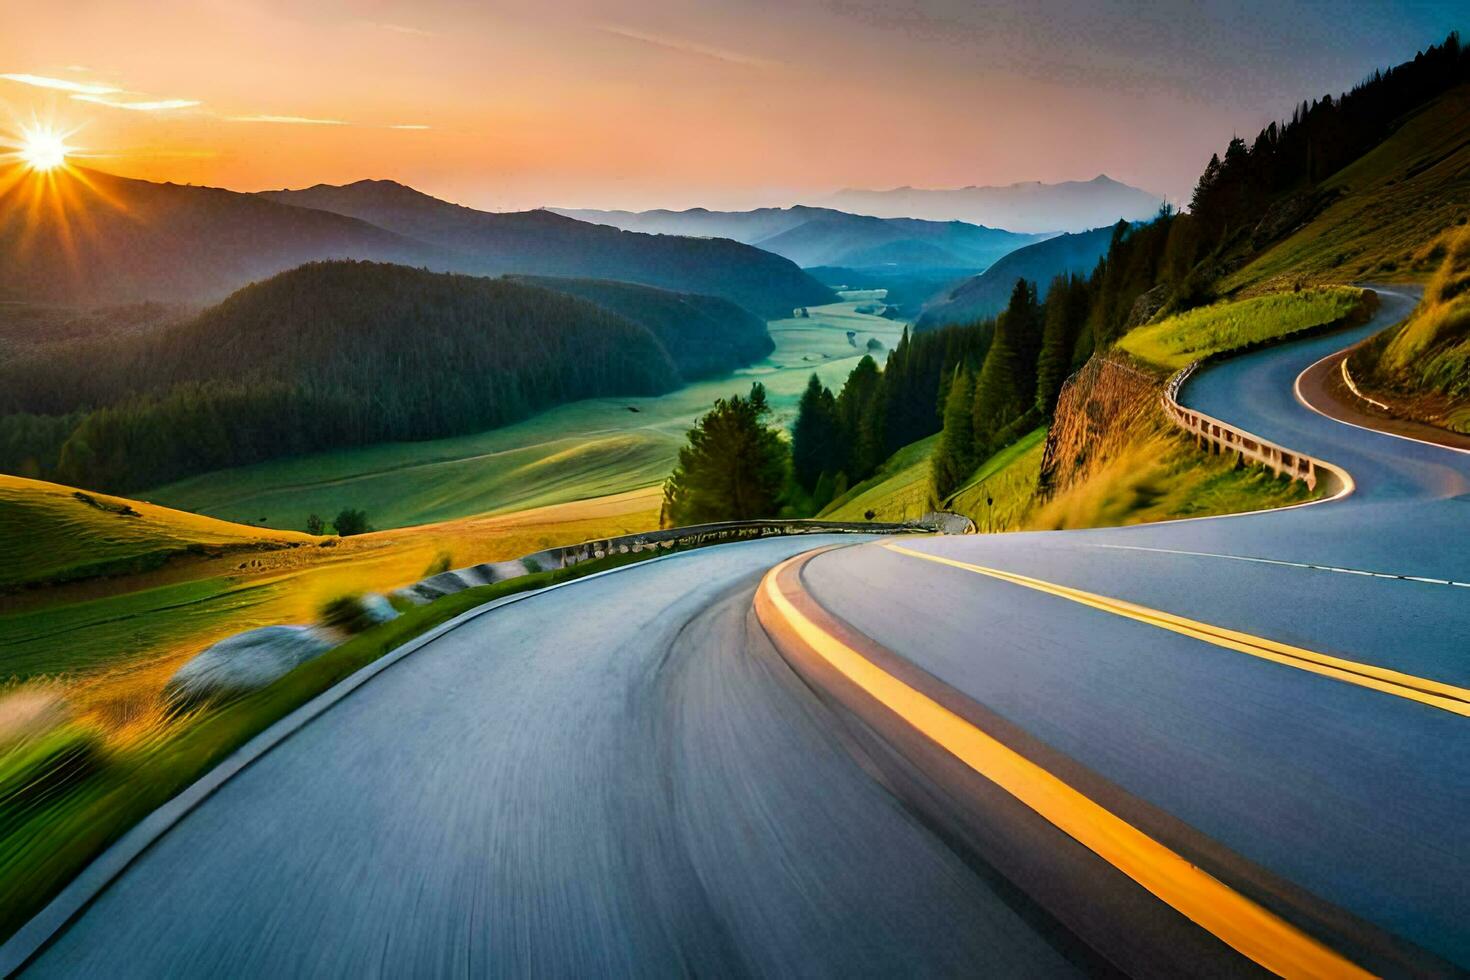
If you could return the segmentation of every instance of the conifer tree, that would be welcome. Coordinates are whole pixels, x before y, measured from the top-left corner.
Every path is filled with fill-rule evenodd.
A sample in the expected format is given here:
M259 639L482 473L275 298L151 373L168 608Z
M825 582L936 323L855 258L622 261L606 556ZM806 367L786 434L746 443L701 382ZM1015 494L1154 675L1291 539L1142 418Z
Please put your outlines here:
M936 497L943 501L973 471L976 461L974 454L975 442L972 423L973 381L971 373L964 365L957 365L949 385L939 443L931 460L931 477Z
M763 385L755 383L748 397L734 396L716 401L712 410L700 418L688 434L688 444L680 450L678 464L664 486L663 524L673 526L734 520L749 520L775 516L790 464L790 452L779 431L765 424L769 409Z

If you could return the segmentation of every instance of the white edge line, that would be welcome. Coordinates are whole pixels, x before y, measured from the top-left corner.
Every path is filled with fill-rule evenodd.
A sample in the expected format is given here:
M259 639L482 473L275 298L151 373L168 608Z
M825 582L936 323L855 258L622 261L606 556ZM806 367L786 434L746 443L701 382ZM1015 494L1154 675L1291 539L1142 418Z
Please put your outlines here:
M1380 435L1412 442L1446 451L1470 455L1470 450L1443 444L1340 419L1319 408L1304 397L1301 387L1302 378L1309 372L1331 358L1342 355L1350 348L1344 348L1324 356L1304 369L1296 378L1293 389L1296 400L1311 411L1337 423ZM1383 328L1388 329L1400 321Z
M475 606L358 669L251 738L201 777L134 825L82 870L62 891L0 946L0 976L11 977L56 936L61 933L139 857L224 784L370 680L423 647L472 620L507 605L537 597L557 589L577 585L600 577L647 566L660 561L682 558L709 551L706 547L662 555L505 597Z

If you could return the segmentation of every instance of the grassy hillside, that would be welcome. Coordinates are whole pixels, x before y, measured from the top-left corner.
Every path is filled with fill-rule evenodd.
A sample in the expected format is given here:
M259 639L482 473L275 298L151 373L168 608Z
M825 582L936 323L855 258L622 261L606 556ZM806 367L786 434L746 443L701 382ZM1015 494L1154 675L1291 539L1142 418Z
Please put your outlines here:
M675 292L629 283L602 280L515 276L515 281L581 298L649 329L669 353L682 378L688 380L724 373L766 357L774 347L764 321L732 302L718 297Z
M765 383L778 422L789 425L808 376L816 371L827 384L840 384L874 337L890 349L902 334L902 324L855 311L872 296L860 292L842 303L810 308L811 317L774 321L768 326L776 349L765 359L723 377L701 381L658 397L589 399L561 406L501 429L454 438L412 443L391 443L323 453L210 473L148 490L141 495L158 502L242 522L300 529L308 513L333 514L344 505L366 509L375 526L390 527L571 501L660 484L670 471L686 431L716 398L746 392L754 379Z
M1470 432L1470 227L1458 228L1440 267L1426 289L1421 303L1405 322L1356 350L1348 363L1359 384L1374 397L1391 405L1396 414L1443 426L1459 432Z
M127 499L81 491L55 484L0 475L0 592L24 586L58 583L93 577L135 573L155 569L174 558L222 553L275 551L315 543L315 539L300 533L249 527Z
M823 519L863 521L871 510L876 521L900 521L917 518L926 512L936 509L930 476L930 458L939 438L936 434L902 448L887 459L874 476L852 488L825 507L818 516Z
M1268 294L1234 302L1220 302L1135 328L1120 339L1118 346L1142 360L1164 368L1177 369L1213 354L1239 349L1343 320L1362 308L1364 291L1354 287L1328 286L1289 292Z
M51 464L42 474L85 487L124 491L207 470L328 448L400 439L422 439L491 428L577 398L614 394L645 395L673 389L680 379L668 352L648 328L582 300L522 283L443 274L372 262L313 263L245 288L192 320L134 337L75 344L0 368L0 413L59 415L90 411L52 452L30 454ZM0 436L23 420L0 420Z
M1422 281L1432 275L1447 250L1449 237L1470 212L1470 85L1461 85L1409 115L1385 141L1322 183L1318 193L1332 202L1308 223L1223 280L1221 288L1228 291L1268 288L1298 281Z

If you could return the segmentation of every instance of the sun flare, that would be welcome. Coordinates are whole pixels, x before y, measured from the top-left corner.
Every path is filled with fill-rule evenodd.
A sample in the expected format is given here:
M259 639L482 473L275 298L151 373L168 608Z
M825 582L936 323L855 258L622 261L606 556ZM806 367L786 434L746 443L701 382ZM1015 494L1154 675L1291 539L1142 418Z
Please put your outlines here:
M19 152L20 158L32 169L38 171L49 171L64 165L71 148L66 144L64 135L48 129L37 129L25 133Z

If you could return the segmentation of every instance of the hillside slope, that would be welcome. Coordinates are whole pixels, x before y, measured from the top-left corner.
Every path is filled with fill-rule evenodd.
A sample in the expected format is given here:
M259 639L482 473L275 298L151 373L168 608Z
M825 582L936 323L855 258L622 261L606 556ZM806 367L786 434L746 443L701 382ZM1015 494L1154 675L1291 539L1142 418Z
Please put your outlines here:
M804 268L820 266L981 269L1039 237L960 221L927 221L908 218L881 218L824 208L799 205L787 208L765 208L742 212L721 212L698 208L681 211L658 210L641 212L582 210L561 210L557 212L581 220L632 230L657 233L731 238L789 258Z
M250 527L142 502L89 493L53 483L0 475L0 594L15 588L146 571L183 555L203 556L238 551L266 551L294 547L315 541L310 536L295 532Z
M1435 272L1444 256L1453 230L1470 215L1470 85L1461 85L1402 118L1394 132L1366 154L1322 182L1308 200L1310 219L1223 280L1222 289L1228 291L1286 286L1297 281L1348 281L1370 278L1382 281L1425 281ZM1288 217L1290 208L1303 206L1300 198L1290 198L1262 220L1262 224Z
M511 273L630 281L662 288L722 297L768 319L788 314L794 307L832 302L833 294L786 259L735 241L641 234L578 221L548 210L493 214L446 202L390 180L366 180L340 186L320 184L306 189L264 192L258 196L277 203L358 218L406 237L433 244L461 256L454 269L484 275Z
M0 169L0 251L7 259L0 267L0 298L84 304L146 300L196 300L218 298L248 282L312 260L349 257L444 267L454 264L449 253L346 216L285 206L253 195L212 188L157 183L118 177L92 170L64 168L42 176L14 167Z
M304 266L242 290L192 320L136 338L78 345L0 367L0 412L59 415L88 411L56 453L53 472L74 485L123 491L207 470L324 449L390 440L421 439L491 428L571 400L602 395L654 394L677 387L680 377L668 353L649 329L585 301L522 283L444 274L374 263L332 262Z
M915 324L915 330L933 329L951 324L971 322L995 315L1004 309L1017 279L1022 278L1037 284L1039 296L1042 300L1053 277L1064 274L1088 275L1108 249L1113 230L1110 226L1073 234L1065 234L1026 246L1005 256L984 272L957 285L926 303Z
M692 380L733 370L765 357L775 348L764 321L730 301L716 297L682 293L634 284L602 280L523 276L513 276L512 280L584 299L649 329L669 353L682 378Z
M1143 220L1155 213L1163 200L1156 195L1101 175L1089 181L1070 181L1053 184L1025 182L1002 186L975 186L947 189L897 188L885 191L846 189L833 196L831 205L845 210L882 217L908 217L943 221L958 220L1023 232L1076 232L1111 224L1119 220Z

